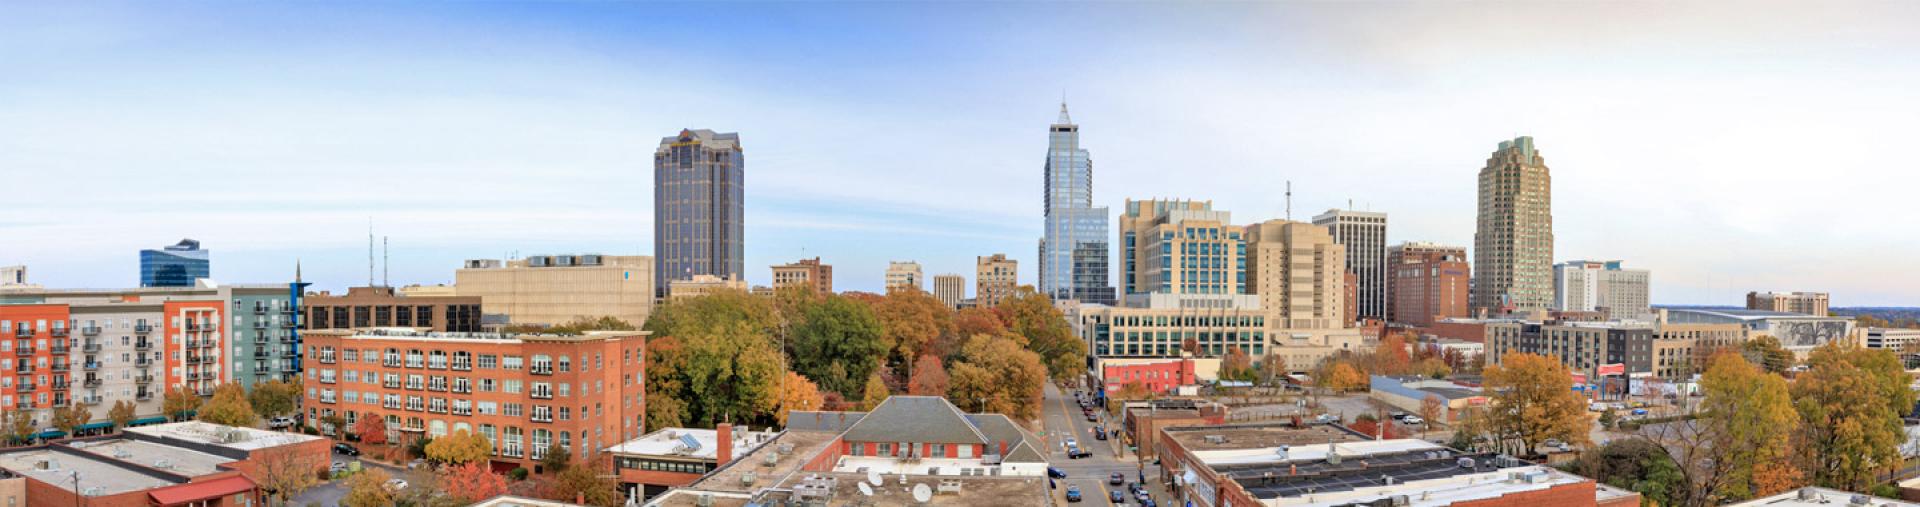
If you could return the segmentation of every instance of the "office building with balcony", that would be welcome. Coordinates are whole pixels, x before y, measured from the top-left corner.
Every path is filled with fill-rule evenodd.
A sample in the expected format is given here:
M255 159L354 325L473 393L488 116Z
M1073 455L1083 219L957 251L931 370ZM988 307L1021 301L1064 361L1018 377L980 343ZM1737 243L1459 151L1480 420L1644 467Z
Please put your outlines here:
M304 412L312 421L340 415L350 427L363 417L383 417L392 442L422 437L435 438L463 429L493 441L495 463L503 467L524 466L532 470L553 445L565 448L575 456L597 456L600 449L644 434L645 331L598 331L581 334L512 334L469 332L430 332L396 328L314 330L307 333Z
M192 287L196 285L196 281L210 276L210 251L201 249L198 241L190 239L183 239L179 243L158 249L147 249L140 252L140 274L142 287Z
M584 255L543 255L511 260L469 260L456 274L456 295L480 298L483 313L491 321L503 319L506 323L550 326L567 324L576 320L612 316L637 327L642 326L652 310L655 297L653 258L649 256L613 256L588 254Z
M833 293L833 271L831 265L823 264L818 256L812 259L802 259L790 264L771 266L774 290L790 287L808 286L821 295L829 295Z
M744 279L744 156L739 135L703 129L684 129L675 136L662 138L654 155L654 231L656 297L665 297L671 281L706 275L737 279Z
M482 330L482 298L474 296L430 297L410 297L399 295L392 287L351 287L345 295L334 295L324 292L306 295L303 299L305 306L303 313L309 317L303 323L305 330L348 329L383 327L421 328L434 331L455 332L477 332Z

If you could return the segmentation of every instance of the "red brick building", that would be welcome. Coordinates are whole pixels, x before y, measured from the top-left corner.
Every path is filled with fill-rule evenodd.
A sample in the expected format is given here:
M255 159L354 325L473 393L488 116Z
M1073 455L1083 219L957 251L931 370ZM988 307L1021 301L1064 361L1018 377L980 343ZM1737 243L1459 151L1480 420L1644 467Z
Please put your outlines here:
M1139 362L1123 361L1106 361L1102 363L1102 381L1108 393L1117 393L1129 383L1140 382L1152 393L1166 394L1176 387L1197 384L1194 359L1188 358L1180 359L1148 360Z
M534 467L551 446L565 447L575 457L592 457L613 443L639 437L644 431L644 331L597 331L579 335L420 332L394 329L318 330L305 333L305 414L317 422L339 414L351 429L363 417L380 417L385 421L390 443L421 437L434 438L465 429L493 441L495 468Z
M1427 326L1440 319L1469 316L1468 298L1471 279L1471 271L1463 248L1410 243L1396 246L1390 251L1388 260L1389 318L1392 322L1416 326Z

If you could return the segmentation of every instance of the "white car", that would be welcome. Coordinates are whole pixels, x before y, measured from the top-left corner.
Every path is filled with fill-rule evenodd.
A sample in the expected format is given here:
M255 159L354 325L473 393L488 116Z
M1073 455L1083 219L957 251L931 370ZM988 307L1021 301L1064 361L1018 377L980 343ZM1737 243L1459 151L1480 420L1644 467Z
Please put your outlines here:
M295 421L289 417L276 417L268 421L267 426L270 429L281 429L290 428L295 425Z
M400 479L392 479L384 483L388 490L393 491L399 491L405 489L408 485L407 481Z
M1337 423L1341 420L1339 416L1332 414L1322 414L1316 417L1315 422L1320 423Z
M1412 415L1408 415L1402 419L1402 424L1413 425L1419 425L1424 423L1423 419L1417 416Z

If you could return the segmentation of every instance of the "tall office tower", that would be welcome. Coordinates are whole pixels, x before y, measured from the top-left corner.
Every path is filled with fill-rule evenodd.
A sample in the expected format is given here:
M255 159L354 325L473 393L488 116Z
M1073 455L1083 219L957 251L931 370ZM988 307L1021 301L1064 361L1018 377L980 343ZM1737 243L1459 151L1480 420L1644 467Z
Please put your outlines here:
M1531 137L1522 136L1500 144L1479 173L1478 214L1474 248L1473 310L1494 313L1548 308L1553 296L1552 286L1553 242L1550 174Z
M831 295L833 291L833 281L832 266L823 264L818 256L812 259L802 259L792 264L778 265L771 266L773 278L773 287L777 289L796 286L808 285L821 295Z
M980 307L994 307L1002 300L1012 295L1018 285L1017 276L1017 261L1009 258L1002 254L995 254L976 258L976 304Z
M1466 248L1425 242L1407 242L1388 248L1387 319L1392 322L1420 326L1427 326L1440 319L1469 316L1468 305L1471 270L1468 264Z
M957 274L941 274L933 277L933 295L951 308L957 308L965 297L966 291L965 286L966 282L964 276Z
M1270 220L1245 227L1247 250L1247 293L1259 295L1262 307L1267 310L1271 325L1278 328L1305 329L1327 329L1348 327L1344 314L1345 248L1335 242L1327 229L1306 223L1283 220Z
M1564 311L1602 312L1610 319L1624 319L1643 318L1651 314L1649 299L1650 271L1642 269L1622 269L1622 261L1586 261L1576 260L1554 265L1555 296L1553 309Z
M1824 317L1829 315L1829 294L1824 292L1794 292L1788 293L1766 292L1750 292L1747 297L1747 309L1799 313Z
M688 279L703 274L726 278L744 279L744 158L738 134L698 130L681 130L677 136L663 138L654 156L654 200L655 296L665 297L671 281Z
M1244 294L1246 282L1244 228L1230 224L1230 212L1212 209L1210 201L1173 200L1126 200L1126 209L1119 219L1122 270L1121 279L1125 294Z
M184 239L175 245L167 246L160 250L147 249L140 252L141 274L141 287L193 287L197 279L208 278L210 274L210 251L201 249L198 240Z
M1045 168L1044 210L1045 214L1045 237L1039 241L1039 291L1057 300L1076 300L1089 303L1113 304L1115 291L1109 283L1108 209L1093 206L1091 162L1088 151L1080 147L1078 126L1072 123L1063 101L1058 121L1049 128L1049 145Z
M27 267L23 265L18 265L14 266L0 266L0 287L27 284Z
M1387 213L1331 209L1313 218L1314 225L1330 228L1336 242L1345 246L1347 250L1345 269L1356 275L1355 289L1357 300L1349 304L1357 308L1358 318L1381 318L1386 315L1387 245L1386 241L1388 220Z
M885 289L890 290L897 288L905 288L910 287L917 290L923 290L923 277L920 265L916 262L911 261L897 262L890 261L885 276Z

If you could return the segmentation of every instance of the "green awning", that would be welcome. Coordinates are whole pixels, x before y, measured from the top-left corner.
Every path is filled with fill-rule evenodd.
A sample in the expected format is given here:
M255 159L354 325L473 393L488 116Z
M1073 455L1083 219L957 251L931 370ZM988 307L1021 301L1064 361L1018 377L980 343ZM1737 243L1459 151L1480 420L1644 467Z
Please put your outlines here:
M66 432L55 429L47 429L34 436L44 439L49 439L60 438L66 436Z
M158 424L168 422L166 417L157 416L155 417L149 417L136 419L129 422L129 426L138 426L152 424Z
M97 422L80 425L75 428L77 430L83 430L100 429L111 428L114 424L110 421L104 421L100 422Z

